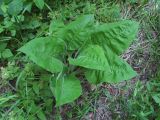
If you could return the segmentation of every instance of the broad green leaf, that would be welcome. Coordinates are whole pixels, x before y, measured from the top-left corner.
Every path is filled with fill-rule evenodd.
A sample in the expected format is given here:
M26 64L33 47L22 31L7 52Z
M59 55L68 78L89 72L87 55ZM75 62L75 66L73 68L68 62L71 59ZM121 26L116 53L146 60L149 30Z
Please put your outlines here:
M53 79L51 83L52 89L53 87L52 91L56 99L56 106L58 106L68 103L72 102L80 96L82 92L82 90L80 82L75 76L71 75L69 76L61 77L58 79Z
M7 46L7 43L0 43L0 52L4 51Z
M38 65L47 70L51 72L61 72L63 69L63 63L59 60L57 58L64 50L64 43L61 39L57 39L52 37L43 37L39 38L36 38L32 40L18 50L24 53L34 62Z
M93 14L89 14L87 15L83 15L79 17L74 21L73 21L67 25L67 29L74 30L81 29L81 30L87 26L93 25L94 21L94 15Z
M11 1L13 2L9 3L8 8L8 13L11 15L18 15L21 11L23 8L23 1L21 0L13 0Z
M57 32L59 29L64 28L65 25L64 24L62 21L54 20L52 21L51 22L49 27L49 31L50 33Z
M69 62L70 64L79 66L91 69L100 70L106 70L104 69L109 68L109 65L104 53L103 49L100 46L96 45L91 45L87 47L78 55L79 56L75 59L71 58L69 58Z
M117 56L116 54L111 51L107 50L109 51L106 51L106 57L109 63L109 67L104 71L96 70L86 70L86 71L85 75L87 79L90 83L97 84L103 82L113 83L117 83L122 81L124 80L128 80L136 76L137 74L132 68L129 64L122 59Z
M24 7L23 13L27 12L25 11L31 12L32 6L33 3L31 2L27 3L24 5Z
M8 58L13 56L13 55L10 49L5 49L2 53L2 57L4 58Z
M91 36L92 40L93 43L102 46L106 51L108 48L110 49L115 53L119 55L120 54L124 52L129 46L135 38L137 34L138 30L138 23L134 21L126 20L123 21L111 23L108 23L100 25L95 26L93 32ZM106 47L107 45L108 47Z
M65 28L61 34L63 35L60 35L64 37L63 38L66 42L68 45L68 49L71 50L79 49L82 45L86 44L86 43L90 38L90 30L94 22L94 16L92 15L84 15L82 16L81 16L74 21L68 24Z
M3 14L7 13L8 5L6 5L2 0L2 3L0 3L0 14L5 15Z
M35 5L40 9L43 9L44 5L44 0L34 0Z

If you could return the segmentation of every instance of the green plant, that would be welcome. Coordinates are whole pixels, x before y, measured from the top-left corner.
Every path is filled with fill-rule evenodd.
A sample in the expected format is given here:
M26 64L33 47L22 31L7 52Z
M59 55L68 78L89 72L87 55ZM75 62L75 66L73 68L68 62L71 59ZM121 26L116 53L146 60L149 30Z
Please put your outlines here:
M49 36L44 37L36 38L30 41L18 50L24 53L35 63L46 70L52 73L50 80L50 88L52 92L56 99L56 106L58 106L71 102L77 98L81 95L82 90L79 79L83 76L83 72L88 81L93 84L96 84L104 82L111 83L115 83L120 82L124 80L128 80L135 76L136 76L136 72L130 67L128 63L118 57L128 48L131 43L135 38L138 30L138 23L134 21L126 20L121 21L113 23L95 24L94 17L93 15L84 15L66 25L61 21L55 21L51 22L49 30Z
M7 44L5 43L1 43L0 41L0 59L4 58L2 59L12 57L13 55L11 51L11 50L6 48L7 46Z
M89 0L87 1L73 0L0 0L0 96L0 119L5 120L11 120L16 119L20 120L71 119L106 119L129 119L133 120L146 119L153 119L158 120L160 117L158 113L160 112L159 106L160 102L159 87L159 76L156 75L158 70L159 60L159 27L160 29L159 20L160 17L159 12L160 9L158 0L125 0L121 1L115 0ZM117 38L108 37L106 24L118 23L125 26L123 30L130 31L134 26L124 25L124 23L128 21L122 21L122 19L136 19L140 24L140 28L137 41L135 41L125 54L121 54L138 72L140 81L135 86L133 81L124 82L116 84L110 84L111 83L116 83L125 79L128 76L122 76L119 71L120 71L126 75L121 66L122 66L121 61L117 62L120 54L117 53L117 46L122 48L122 44L110 45ZM44 41L48 38L53 40L49 44L60 44L60 48L54 47L52 52L55 59L60 60L63 65L58 69L53 65L46 65L46 70L28 59L28 56L25 56L16 50L29 41L31 42L41 38L40 41ZM76 85L79 81L83 87L83 93L79 99L70 104L64 105L60 107L54 107L56 101L53 96L60 98L59 93L68 90L68 87L73 89L71 93L81 92L80 90L74 91L75 88L68 84L73 82L74 78ZM96 21L94 22L89 22L82 30L81 26L77 29L69 26L79 15L94 14ZM95 90L95 85L89 85L88 81L92 84L97 84L107 81L109 84L101 84L97 85ZM113 71L114 77L108 75L107 71L110 71L110 66ZM48 56L44 53L38 53L38 60L41 60L41 55ZM101 31L97 29L101 25L106 27ZM85 63L81 60L83 56L90 59L85 59ZM73 101L72 96L67 100L65 102ZM63 89L60 88L61 84L65 84ZM141 80L147 82L147 84L141 83ZM95 34L94 34L96 30L101 32ZM130 41L128 39L124 39L124 41ZM57 39L61 43L56 43ZM39 48L36 44L34 48ZM53 51L57 51L55 56ZM153 76L157 79L152 80ZM98 39L104 36L104 39ZM49 59L45 58L43 59L47 61ZM53 72L48 71L53 69ZM109 47L112 45L116 47ZM66 96L62 94L64 98ZM80 85L78 88L81 89Z

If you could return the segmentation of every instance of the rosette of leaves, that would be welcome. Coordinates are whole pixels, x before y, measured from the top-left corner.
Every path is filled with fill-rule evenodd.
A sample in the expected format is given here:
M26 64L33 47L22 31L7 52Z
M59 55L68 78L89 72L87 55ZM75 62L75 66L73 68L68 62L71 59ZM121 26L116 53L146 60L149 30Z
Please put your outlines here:
M50 87L52 92L55 97L56 101L56 107L73 101L79 97L82 93L82 89L79 77L75 76L81 76L80 71L84 73L86 79L92 84L98 84L103 82L112 83L116 83L120 82L124 80L128 80L137 75L136 73L129 64L119 57L129 46L135 38L138 31L138 23L134 21L128 20L124 20L117 22L111 23L95 24L94 15L85 15L78 17L75 21L65 24L61 21L52 21L49 28L50 36L36 38L30 41L20 48L19 50L27 55L34 63L48 71L54 74L50 81Z

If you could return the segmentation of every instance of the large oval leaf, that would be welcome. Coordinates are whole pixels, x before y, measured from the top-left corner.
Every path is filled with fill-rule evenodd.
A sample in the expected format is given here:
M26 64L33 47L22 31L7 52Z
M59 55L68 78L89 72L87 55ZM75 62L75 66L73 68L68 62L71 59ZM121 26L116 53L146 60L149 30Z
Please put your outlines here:
M90 38L90 30L93 25L94 21L94 15L90 14L92 15L83 15L79 17L74 21L68 24L65 28L63 32L63 38L66 42L68 45L68 49L70 50L74 50L78 49L83 45L88 43L86 43Z
M108 50L107 52L106 50L106 57L109 63L109 67L104 71L92 70L86 70L85 75L87 79L90 83L97 84L103 82L113 83L117 83L125 80L128 80L136 76L137 74L127 62L120 58L114 53L112 51Z
M84 49L78 56L76 59L70 58L69 57L69 62L70 64L79 66L91 69L100 70L105 70L108 66L109 68L109 65L104 53L103 49L100 46L96 45L90 45Z
M80 96L82 92L82 88L81 87L80 82L75 76L71 75L69 76L61 77L58 79L54 79L51 81L51 85L52 91L56 99L56 106L59 106L67 103L72 102Z
M123 21L111 23L108 23L96 26L95 27L92 34L92 42L95 44L99 44L97 45L103 46L103 47L106 51L108 48L110 49L115 53L119 55L120 54L124 52L124 50L126 50L135 38L137 34L138 30L138 23L134 21L126 20ZM106 48L107 45L107 49Z
M45 4L44 0L34 0L35 5L40 9L44 9L43 8Z
M94 15L92 14L87 14L89 15L84 15L80 16L74 21L73 21L66 26L66 29L71 30L75 31L74 30L78 31L76 30L81 30L87 26L93 25L94 21Z
M63 22L59 20L54 20L52 21L51 22L49 28L49 30L50 34L54 33L54 34L62 30L62 28L63 30L65 26ZM59 32L59 34L60 34L60 33Z
M8 13L11 15L18 15L21 11L23 8L23 1L21 0L11 0L13 1L9 3L8 8Z
M87 70L85 73L85 75L88 81L93 84L98 84L103 82L112 83L116 83L121 82L125 80L129 80L137 75L137 73L125 62L120 66L113 66L112 72L110 72L106 70L107 71L93 70Z
M42 38L37 38L33 40L32 40L18 50L24 53L34 62L38 65L47 70L51 72L61 72L63 69L63 63L59 60L56 57L60 55L60 53L64 51L64 42L60 39L55 39L52 37L40 37Z

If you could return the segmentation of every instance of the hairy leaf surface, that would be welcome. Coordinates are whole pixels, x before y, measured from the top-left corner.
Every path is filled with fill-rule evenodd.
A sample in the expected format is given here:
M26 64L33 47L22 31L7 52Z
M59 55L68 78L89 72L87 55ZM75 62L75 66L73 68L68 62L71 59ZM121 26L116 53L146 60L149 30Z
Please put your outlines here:
M70 64L79 66L92 69L99 70L105 70L108 66L109 68L109 65L104 53L103 49L100 46L96 45L90 45L81 52L76 59L70 58L69 57L69 62Z
M75 76L71 75L68 76L62 77L61 77L58 79L53 79L52 82L53 89L52 91L56 99L56 106L59 106L73 101L78 98L81 94L82 93L82 89L80 83L80 82Z
M34 62L38 65L47 70L51 72L59 72L63 70L63 63L59 60L56 57L60 55L60 53L64 51L64 42L60 39L54 39L51 37L40 37L42 38L37 38L33 40L32 40L18 50L24 53Z

